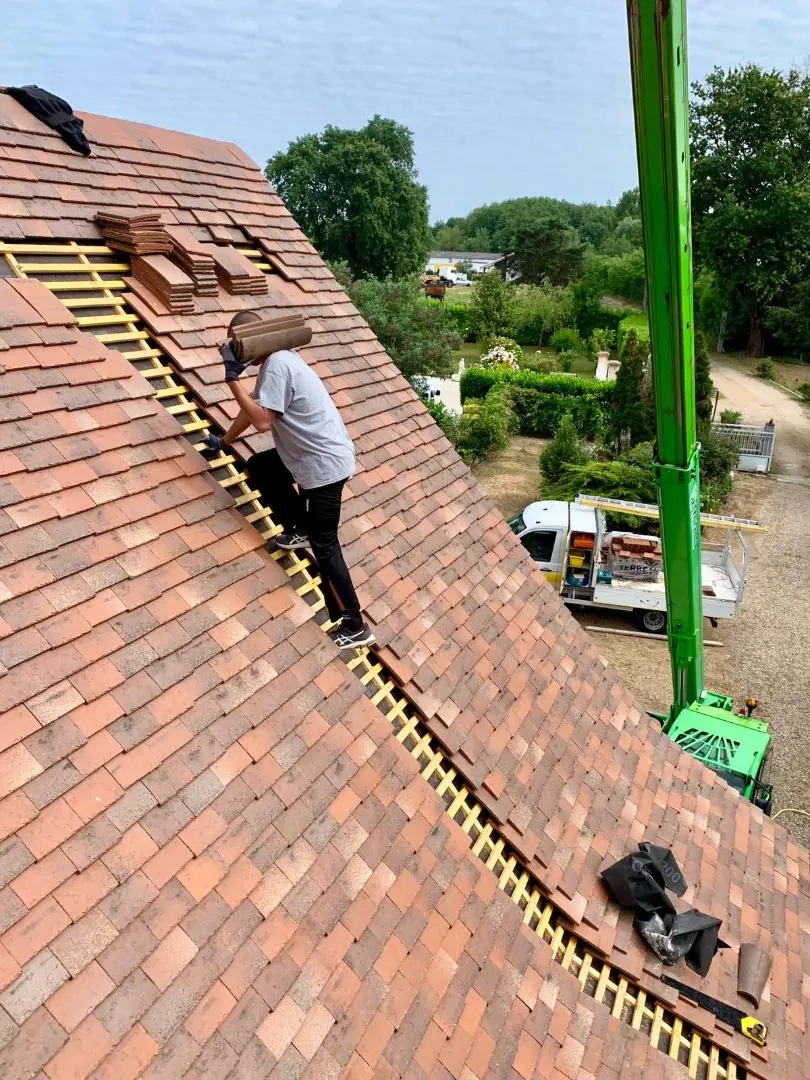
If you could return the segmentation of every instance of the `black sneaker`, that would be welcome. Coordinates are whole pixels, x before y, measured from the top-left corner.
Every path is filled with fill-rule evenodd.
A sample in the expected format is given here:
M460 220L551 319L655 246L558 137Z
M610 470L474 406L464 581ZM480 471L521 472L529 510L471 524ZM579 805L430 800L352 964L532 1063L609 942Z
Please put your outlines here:
M309 543L308 537L304 534L295 531L291 533L282 533L277 535L274 539L276 546L284 550L294 550L308 547Z
M359 629L353 630L347 629L345 621L341 621L327 631L328 635L340 650L350 650L365 647L375 642L375 636L366 623L362 623Z

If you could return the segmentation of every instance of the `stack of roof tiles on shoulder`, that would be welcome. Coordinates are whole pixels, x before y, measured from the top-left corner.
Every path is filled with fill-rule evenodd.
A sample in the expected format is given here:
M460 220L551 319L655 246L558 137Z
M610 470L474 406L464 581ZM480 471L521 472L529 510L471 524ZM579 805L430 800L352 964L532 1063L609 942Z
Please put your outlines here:
M477 860L355 679L336 659L283 574L261 551L258 534L236 516L142 380L57 311L43 288L18 307L5 281L4 424L0 617L3 707L14 711L3 732L0 870L0 1075L68 1076L260 1076L545 1077L687 1076L687 1070L585 995L520 923L520 913ZM772 1031L762 1052L681 1000L676 1011L731 1049L750 1077L810 1076L803 941L810 916L808 853L716 777L658 733L535 568L254 165L234 146L101 117L83 116L94 157L80 158L11 100L0 96L0 234L7 242L99 239L94 213L105 207L158 208L166 225L187 227L203 246L253 241L283 265L262 296L198 296L192 317L158 313L132 292L153 341L218 424L228 424L235 406L223 387L217 348L233 312L252 307L265 317L302 311L315 336L302 354L325 381L359 449L341 535L385 663L515 851L591 946L669 1001L628 919L607 899L598 871L644 838L671 846L692 887L685 900L723 919L727 942L756 941L773 952L775 969L760 1011ZM718 956L702 989L735 1003L733 950ZM240 448L268 445L261 435Z

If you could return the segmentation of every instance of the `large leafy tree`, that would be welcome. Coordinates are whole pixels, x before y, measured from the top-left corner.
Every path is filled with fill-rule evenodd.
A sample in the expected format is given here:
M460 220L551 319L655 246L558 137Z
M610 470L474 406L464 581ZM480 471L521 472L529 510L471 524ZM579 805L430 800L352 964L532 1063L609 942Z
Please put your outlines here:
M561 215L547 215L532 225L525 225L518 228L513 241L512 264L523 283L535 284L547 279L552 285L565 285L582 274L586 249L581 241L579 232L565 222Z
M449 312L443 305L425 298L419 277L413 276L397 280L368 278L354 280L344 264L331 267L337 278L403 375L411 381L423 376L447 377L453 373L458 364L452 353L462 345L454 328Z
M346 261L355 277L402 278L423 269L429 245L427 191L417 180L412 132L397 122L377 115L359 130L341 129L328 124L322 133L302 136L267 161L266 175L321 255L329 261Z
M515 330L517 315L517 301L514 286L507 284L497 270L493 269L483 275L476 288L470 308L470 328L476 339L480 341L499 336L512 336Z
M810 258L810 77L798 71L764 71L753 64L726 71L718 68L693 87L692 124L692 194L696 261L713 270L724 300L748 321L748 353L762 355L769 308L777 304L806 275Z
M634 188L624 191L620 197L616 205L616 213L619 220L627 217L639 219L641 215L640 204L640 191L638 186Z
M452 217L434 226L434 246L439 249L477 251L493 251L508 253L514 251L516 239L521 231L538 228L550 218L559 219L567 226L577 232L581 243L611 254L624 254L641 244L638 204L638 190L624 194L617 205L576 204L547 197L523 197L477 207L465 217ZM629 218L634 224L621 223L623 218Z

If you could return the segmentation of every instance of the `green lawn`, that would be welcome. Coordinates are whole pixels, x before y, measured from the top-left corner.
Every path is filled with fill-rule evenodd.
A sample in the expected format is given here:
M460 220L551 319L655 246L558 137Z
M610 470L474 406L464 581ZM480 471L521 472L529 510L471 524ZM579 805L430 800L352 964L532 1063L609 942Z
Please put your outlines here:
M467 367L474 366L480 356L480 347L474 343L465 343L459 351L455 354L459 359L463 358ZM584 356L578 356L573 361L572 374L588 377L593 377L595 370L595 363ZM556 359L556 353L548 348L535 349L531 346L522 346L525 359L534 358L535 352L540 352L541 358Z
M470 286L463 287L455 286L446 289L445 296L445 303L449 303L458 306L469 304L471 302L477 286L474 284Z

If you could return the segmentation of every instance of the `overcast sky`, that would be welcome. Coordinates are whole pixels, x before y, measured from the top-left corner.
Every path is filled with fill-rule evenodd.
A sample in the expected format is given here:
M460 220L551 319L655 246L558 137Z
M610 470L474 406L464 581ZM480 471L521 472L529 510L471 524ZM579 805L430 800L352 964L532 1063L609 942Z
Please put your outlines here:
M67 98L73 107L238 142L262 166L268 156L297 136L332 124L355 127L377 112L406 124L414 131L420 177L429 188L432 220L463 213L482 203L524 195L548 195L574 200L612 201L636 182L624 0L452 0L116 0L3 0L0 80L9 86L32 81ZM713 67L754 61L766 66L804 65L810 49L810 4L796 0L691 0L689 7L690 75L697 79Z

